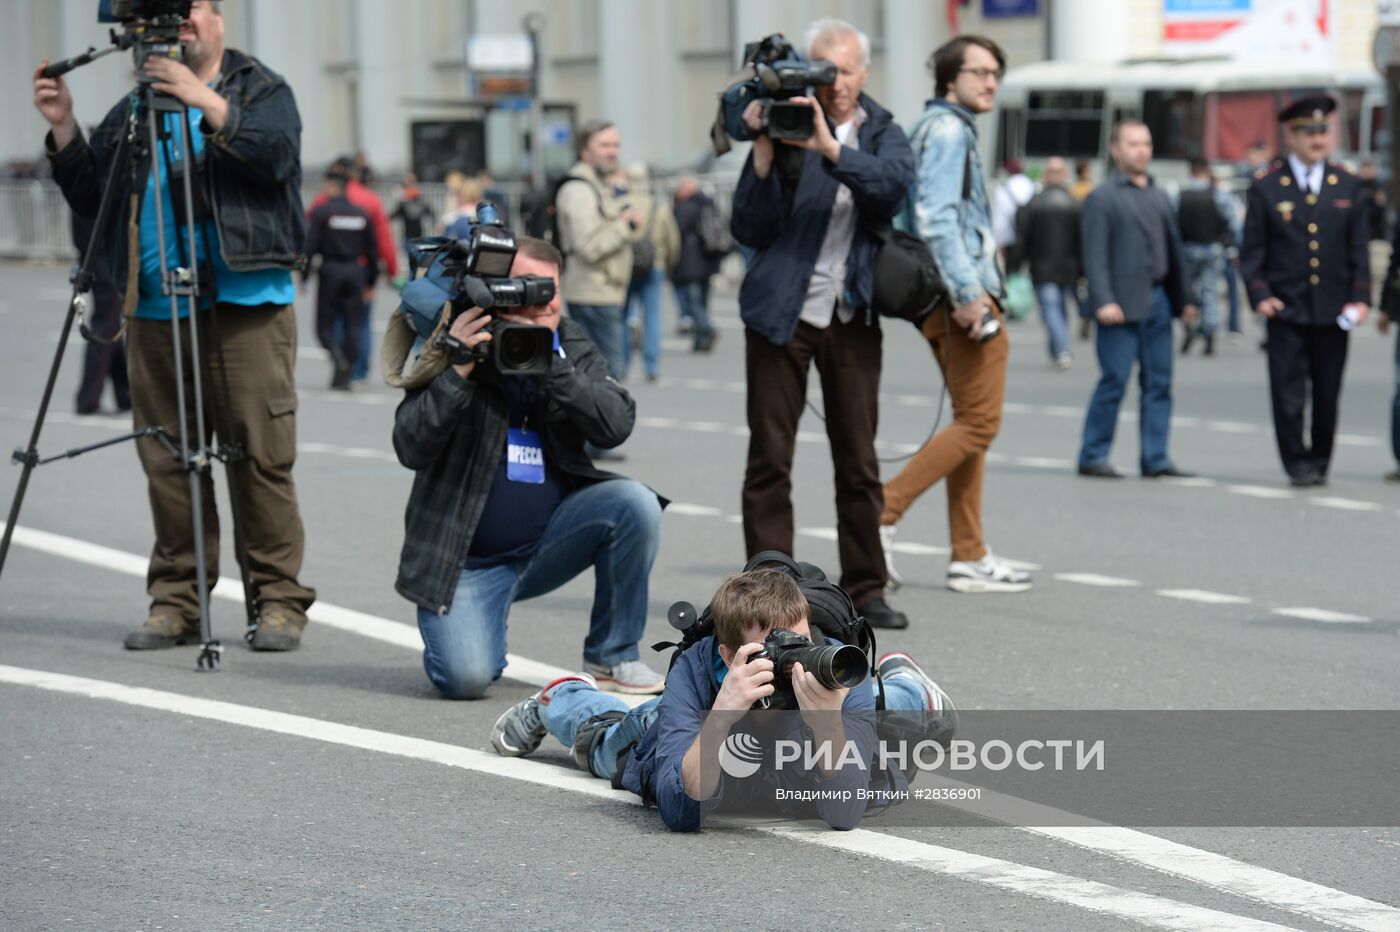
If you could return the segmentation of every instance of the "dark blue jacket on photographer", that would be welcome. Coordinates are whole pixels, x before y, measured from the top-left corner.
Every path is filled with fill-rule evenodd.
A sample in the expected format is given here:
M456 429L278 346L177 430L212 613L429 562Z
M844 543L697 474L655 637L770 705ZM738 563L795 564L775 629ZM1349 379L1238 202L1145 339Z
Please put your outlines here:
M811 275L817 262L840 184L850 189L858 220L846 264L845 303L855 310L869 310L873 288L873 266L879 243L870 228L884 228L899 209L915 178L915 166L908 140L889 112L862 93L857 101L866 118L857 131L858 148L842 146L839 162L833 164L814 151L803 151L802 170L787 211L776 161L767 178L759 179L753 171L751 154L734 194L731 229L736 242L755 250L739 293L741 316L745 324L778 346L788 343L796 331ZM876 326L874 313L867 313L868 324ZM786 144L778 141L774 148L779 154Z
M293 93L284 80L252 57L231 48L224 53L220 74L212 87L229 102L227 121L217 132L201 121L194 147L203 153L203 201L210 206L221 266L235 274L297 269L304 262L305 214L301 200L300 121ZM110 110L89 141L80 134L60 151L55 149L51 133L45 141L55 177L75 214L95 218L117 142L125 131L132 101L130 94ZM134 152L128 170L115 180L116 214L100 241L128 313L135 311L141 299L142 245L131 242L130 230L142 227L141 206L149 181L151 158L144 145ZM291 286L288 277L284 288L258 294L283 293ZM144 117L141 138L146 139Z
M500 376L480 364L466 380L450 365L423 388L408 392L396 411L392 442L400 462L416 472L405 515L405 537L395 590L414 603L438 614L447 611L488 501L507 441L511 402L502 380L537 378L533 376ZM584 449L585 440L601 448L613 448L625 441L635 425L635 401L623 387L609 376L606 362L576 321L564 317L557 328L560 351L552 355L549 376L538 378L538 391L531 392L544 458L566 494L585 486L621 476L596 469Z
M726 671L714 636L707 636L680 654L667 676L656 719L628 758L620 785L656 806L665 824L671 831L697 831L705 813L749 813L772 815L776 789L850 791L850 798L837 798L834 792L812 801L788 800L778 808L792 818L820 818L834 829L847 830L857 827L871 804L854 794L873 785L868 771L846 766L825 780L815 771L794 765L780 770L761 770L751 778L737 779L724 773L712 799L698 802L686 793L681 770L682 760L701 730L705 715L712 709ZM848 692L841 713L847 740L853 743L864 761L872 761L877 745L874 693L869 678ZM802 740L803 723L799 712L782 713L784 728L774 739ZM896 789L908 788L903 774L896 774ZM826 644L837 645L841 642L826 638Z

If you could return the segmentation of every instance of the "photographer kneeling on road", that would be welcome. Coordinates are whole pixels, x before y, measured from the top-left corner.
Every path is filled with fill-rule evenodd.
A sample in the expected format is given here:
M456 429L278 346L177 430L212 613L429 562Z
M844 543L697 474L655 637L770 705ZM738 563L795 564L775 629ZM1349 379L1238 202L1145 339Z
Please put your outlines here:
M562 256L544 240L521 237L510 273L514 276L538 275L554 279L555 294L548 304L494 315L475 307L458 315L449 334L471 350L490 342L492 317L551 329L556 337L548 376L503 375L484 362L447 366L424 387L409 392L397 410L392 440L401 463L417 472L405 515L406 535L395 589L417 605L427 676L444 696L455 699L480 698L505 669L507 617L512 603L554 591L590 567L595 569L595 599L583 650L584 668L606 687L623 693L660 693L665 679L639 660L638 643L645 627L649 576L658 548L662 500L644 485L595 468L584 449L585 440L606 449L624 442L635 424L635 401L609 374L608 365L577 322L561 318L558 279Z
M855 767L754 767L747 777L736 777L707 757L713 748L728 747L731 732L756 705L783 688L790 691L801 714L778 718L778 740L794 738L806 728L817 741L829 740L836 748L851 741L864 762L871 762L876 742L876 683L870 676L847 688L828 688L798 662L792 665L789 684L779 682L773 661L757 655L776 631L828 645L841 643L814 630L813 605L790 572L760 567L730 577L720 586L709 605L714 632L680 649L661 696L630 710L620 699L600 693L588 674L563 677L507 710L492 729L492 745L504 756L525 756L538 748L548 733L571 749L578 766L655 804L666 826L673 831L697 831L705 814L751 810L769 793L788 817L821 819L834 829L855 829L866 812L867 802L854 794L874 785L870 771ZM943 741L951 739L957 715L945 692L906 654L890 653L876 665L885 690L886 710L917 713L917 719L937 726ZM908 788L903 775L894 773L896 787ZM815 805L801 797L811 791Z
M134 428L164 427L172 436L196 432L192 405L185 426L177 423L176 360L168 298L163 292L156 212L164 216L166 264L171 269L199 264L202 304L197 320L202 359L191 358L187 299L180 299L182 364L187 393L202 372L205 429L226 448L241 444L247 459L228 465L230 488L242 506L241 537L260 620L251 648L281 651L297 648L315 592L297 582L305 547L292 471L296 455L295 291L290 272L301 264L306 224L300 197L300 120L290 86L255 58L223 46L223 20L218 1L200 0L180 29L183 62L153 55L144 64L155 91L187 104L195 203L212 208L204 218L197 208L196 257L182 255L189 241L180 183L173 186L163 164L159 192L150 177L151 154L139 139L130 170L115 179L117 208L110 229L94 232L123 300ZM154 438L142 438L136 446L147 481L156 537L146 582L151 601L147 621L125 639L128 649L165 648L199 639L199 607L190 484L182 463ZM42 78L43 65L34 76L35 106L52 127L45 144L56 180L74 214L95 218L111 162L128 123L132 97L124 96L87 140L74 117L72 98L64 80ZM208 584L218 579L219 532L212 478L206 469L202 474ZM181 134L177 114L163 113L166 156L178 164ZM223 399L224 378L214 376L221 343L229 396ZM210 319L210 302L217 302L217 334ZM225 404L232 423L222 423Z

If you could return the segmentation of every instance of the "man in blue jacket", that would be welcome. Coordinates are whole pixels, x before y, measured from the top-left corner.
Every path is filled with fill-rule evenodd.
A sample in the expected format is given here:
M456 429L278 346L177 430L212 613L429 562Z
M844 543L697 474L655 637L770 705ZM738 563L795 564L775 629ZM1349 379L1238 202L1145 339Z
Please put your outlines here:
M869 228L889 223L914 179L914 164L906 136L887 111L861 92L869 67L869 38L846 22L821 19L806 32L809 57L836 65L836 83L817 89L815 98L793 98L814 109L814 132L808 139L773 141L765 134L757 136L735 192L731 222L734 239L755 251L738 297L746 342L747 412L750 440L742 497L743 528L748 555L767 550L793 553L794 519L791 498L791 473L798 423L805 405L809 366L815 362L821 378L826 428L834 460L841 584L873 627L906 628L908 617L888 606L882 596L887 576L878 532L883 496L874 442L878 418L877 394L881 368L881 330L871 304L874 260L878 242ZM743 116L750 129L760 130L759 103L753 102Z
M587 673L560 678L505 712L493 727L492 744L503 756L523 756L537 749L548 733L573 750L578 766L655 804L666 826L674 831L697 831L705 814L743 811L780 797L773 790L786 790L782 812L795 818L819 818L838 830L857 827L868 806L855 792L871 786L871 773L862 767L768 768L766 764L738 777L719 750L758 700L775 694L773 661L754 657L771 631L785 629L811 639L810 604L790 574L771 569L756 569L729 577L710 601L715 633L696 642L676 659L662 696L630 710L619 698L599 692ZM782 716L774 740L797 739L802 728L811 729L814 747L825 741L840 749L849 741L864 762L870 762L876 746L874 680L868 679L849 689L828 689L797 663L790 676L801 715ZM955 714L950 699L907 654L892 653L878 663L888 709L915 712L931 720L948 720ZM791 796L818 790L807 805Z
M297 648L315 592L298 581L305 541L291 469L296 459L295 292L290 271L304 262L305 219L300 198L300 121L291 87L259 60L223 45L223 19L218 0L199 0L180 29L183 61L152 55L144 70L155 91L186 104L192 152L181 160L179 117L163 113L162 164L189 164L195 204L195 256L185 255L190 238L178 184L162 166L158 190L150 172L152 153L138 140L131 166L114 181L117 209L109 229L94 233L123 301L134 428L161 426L173 435L194 430L193 410L180 425L176 401L177 350L182 353L187 398L197 372L204 375L205 432L218 432L221 447L241 446L247 457L227 470L232 492L242 505L239 536L260 621L250 645L257 651ZM127 649L156 649L195 641L200 633L190 482L184 467L153 437L136 444L148 484L155 538L147 579L150 607L146 621L126 638ZM122 97L87 140L73 117L73 99L62 78L43 78L41 66L34 76L34 104L51 128L45 143L56 180L75 215L95 217L118 141L127 130L132 97ZM184 298L179 305L181 339L178 349L172 335L170 299L163 294L157 212L164 217L167 268L200 266L201 309L191 321ZM212 479L202 472L207 579L218 579L219 533ZM191 358L189 327L197 326L203 359ZM209 377L216 363L228 378ZM217 415L226 407L231 424Z

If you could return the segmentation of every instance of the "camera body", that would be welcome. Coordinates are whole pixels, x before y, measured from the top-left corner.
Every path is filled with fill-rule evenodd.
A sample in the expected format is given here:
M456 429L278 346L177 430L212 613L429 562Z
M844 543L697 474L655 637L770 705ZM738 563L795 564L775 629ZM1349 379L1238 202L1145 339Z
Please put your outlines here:
M857 647L850 645L816 645L809 639L791 630L778 629L771 632L764 641L763 649L750 655L750 659L769 659L774 665L773 694L758 701L754 708L790 710L799 708L792 682L792 667L800 662L805 670L815 675L819 683L829 689L851 688L864 681L869 672L869 663L864 653Z
M177 61L184 61L184 50L179 40L180 27L191 14L192 0L99 0L98 22L122 24L125 33L118 45L132 48L138 82L142 84L154 83L145 73L145 62L151 58L167 58Z
M554 333L547 327L495 320L486 328L492 339L474 350L448 334L452 320L470 308L479 307L489 311L548 305L557 292L553 278L542 276L509 276L518 249L514 234L501 223L496 207L487 201L478 205L477 218L465 237L442 241L438 247L441 272L450 279L451 318L437 339L437 345L444 349L453 364L484 363L503 375L544 375L549 373L554 346Z
M745 125L742 118L744 110L755 100L761 101L762 126L759 131L774 139L808 139L814 131L814 111L808 105L792 103L790 98L809 95L813 87L833 84L837 76L834 64L825 61L809 62L798 53L782 34L775 34L747 45L744 52L744 63L754 71L754 78L732 85L722 94L721 105L725 130L734 140L752 140L756 134Z

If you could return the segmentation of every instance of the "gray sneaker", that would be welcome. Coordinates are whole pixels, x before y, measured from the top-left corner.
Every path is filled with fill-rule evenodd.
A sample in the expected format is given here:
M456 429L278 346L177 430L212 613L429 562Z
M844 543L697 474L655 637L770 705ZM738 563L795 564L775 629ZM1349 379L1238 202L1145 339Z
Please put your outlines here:
M548 704L550 691L563 682L580 681L596 687L593 678L585 674L576 674L560 678L548 684L538 692L512 706L497 719L491 731L491 743L499 755L510 757L525 756L538 748L548 732L541 718L540 706Z
M645 695L659 694L664 690L665 677L653 670L640 660L628 660L609 666L584 661L584 670L593 676L600 690L626 694Z

